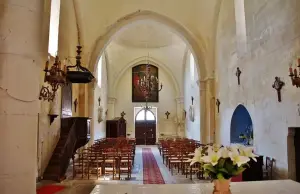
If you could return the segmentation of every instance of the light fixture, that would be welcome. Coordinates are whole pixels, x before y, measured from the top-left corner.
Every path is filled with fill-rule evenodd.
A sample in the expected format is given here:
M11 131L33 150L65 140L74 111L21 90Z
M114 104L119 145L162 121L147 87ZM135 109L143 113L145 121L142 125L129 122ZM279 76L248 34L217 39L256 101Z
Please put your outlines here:
M51 90L49 87L50 86L42 86L39 97L40 100L44 100L53 101L55 97L56 93L56 92L60 86L63 86L66 82L66 67L65 63L63 68L62 70L61 63L58 56L57 57L56 55L54 64L52 65L50 69L49 68L49 58L47 62L46 62L44 71L45 73L44 82L49 84L51 86Z
M76 65L72 66L67 66L67 72L66 77L67 75L67 80L72 83L90 83L94 78L93 74L86 68L82 66L81 65L81 52L82 46L78 45L77 48ZM71 71L71 69L75 69L76 70Z
M40 100L44 100L53 101L55 97L57 91L59 87L64 85L68 83L90 83L94 78L93 74L86 68L82 66L81 65L81 46L77 46L77 48L76 65L72 66L66 66L66 60L68 59L65 60L63 69L62 70L61 63L58 56L55 57L55 61L51 68L49 70L49 58L46 63L45 68L44 70L45 74L44 82L49 84L52 87L46 86L42 86L39 97ZM72 71L70 69L76 69Z
M296 67L295 69L292 68L292 64L291 62L289 69L290 74L288 75L291 77L292 85L298 87L296 88L300 87L300 77L296 74L298 74L297 71ZM295 66L299 68L299 72L300 70L300 58L298 58L298 66Z

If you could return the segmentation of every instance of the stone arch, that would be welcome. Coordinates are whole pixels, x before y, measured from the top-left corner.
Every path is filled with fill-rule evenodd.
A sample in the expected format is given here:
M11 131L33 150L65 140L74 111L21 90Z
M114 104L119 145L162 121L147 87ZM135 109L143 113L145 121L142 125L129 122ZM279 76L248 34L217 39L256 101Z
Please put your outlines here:
M128 69L140 64L149 62L151 64L161 69L166 72L166 73L171 79L177 96L180 96L180 91L179 84L176 79L169 67L163 63L151 57L144 56L142 57L137 58L130 62L123 68L119 72L112 86L114 88L112 88L113 90L111 94L110 92L110 96L115 96L115 90L120 80L124 74Z
M253 125L251 117L248 111L244 105L240 104L239 104L233 113L231 121L230 134L230 143L238 143L242 144L246 143L242 138L241 140L240 135L243 134L247 136L247 137L252 136L253 136Z
M201 41L197 38L183 26L177 22L163 15L156 13L152 11L144 10L139 10L121 18L108 28L108 30L97 39L93 48L89 64L89 69L93 72L102 53L115 35L125 27L125 26L130 25L138 21L145 20L153 20L165 25L174 31L177 35L181 37L188 46L195 57L195 62L196 60L198 74L200 78L205 78L207 74L206 72L206 68L204 60L204 56L203 49L201 49L198 43Z

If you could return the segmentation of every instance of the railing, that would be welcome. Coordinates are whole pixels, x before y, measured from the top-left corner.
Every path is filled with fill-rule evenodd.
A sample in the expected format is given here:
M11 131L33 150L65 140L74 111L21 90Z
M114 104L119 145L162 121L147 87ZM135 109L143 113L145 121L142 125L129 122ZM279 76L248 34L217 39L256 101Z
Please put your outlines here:
M72 125L70 130L68 134L68 137L64 146L62 150L61 156L60 159L60 177L62 177L64 176L67 169L69 165L69 162L73 155L74 149L76 145L77 139L76 124L77 120L75 120Z

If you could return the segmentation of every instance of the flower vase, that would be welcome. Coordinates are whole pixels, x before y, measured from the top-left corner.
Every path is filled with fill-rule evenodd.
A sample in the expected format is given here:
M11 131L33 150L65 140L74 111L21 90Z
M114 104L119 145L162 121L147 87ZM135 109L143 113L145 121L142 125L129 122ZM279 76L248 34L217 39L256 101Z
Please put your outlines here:
M218 179L213 181L214 183L214 189L213 194L231 194L230 187L230 185L231 179L219 180Z

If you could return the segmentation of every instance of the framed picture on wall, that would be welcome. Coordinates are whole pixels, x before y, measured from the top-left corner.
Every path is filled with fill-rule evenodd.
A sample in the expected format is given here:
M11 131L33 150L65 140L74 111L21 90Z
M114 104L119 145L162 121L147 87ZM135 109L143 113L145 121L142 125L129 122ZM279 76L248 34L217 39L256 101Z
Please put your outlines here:
M146 68L147 64L141 64L132 68L132 102L145 102L145 98L143 93L140 89L139 85L145 78L146 72ZM150 65L150 69L151 79L158 83L153 86L154 87L149 100L147 101L150 102L159 102L159 98L158 85L159 87L158 80L158 69L156 66Z

